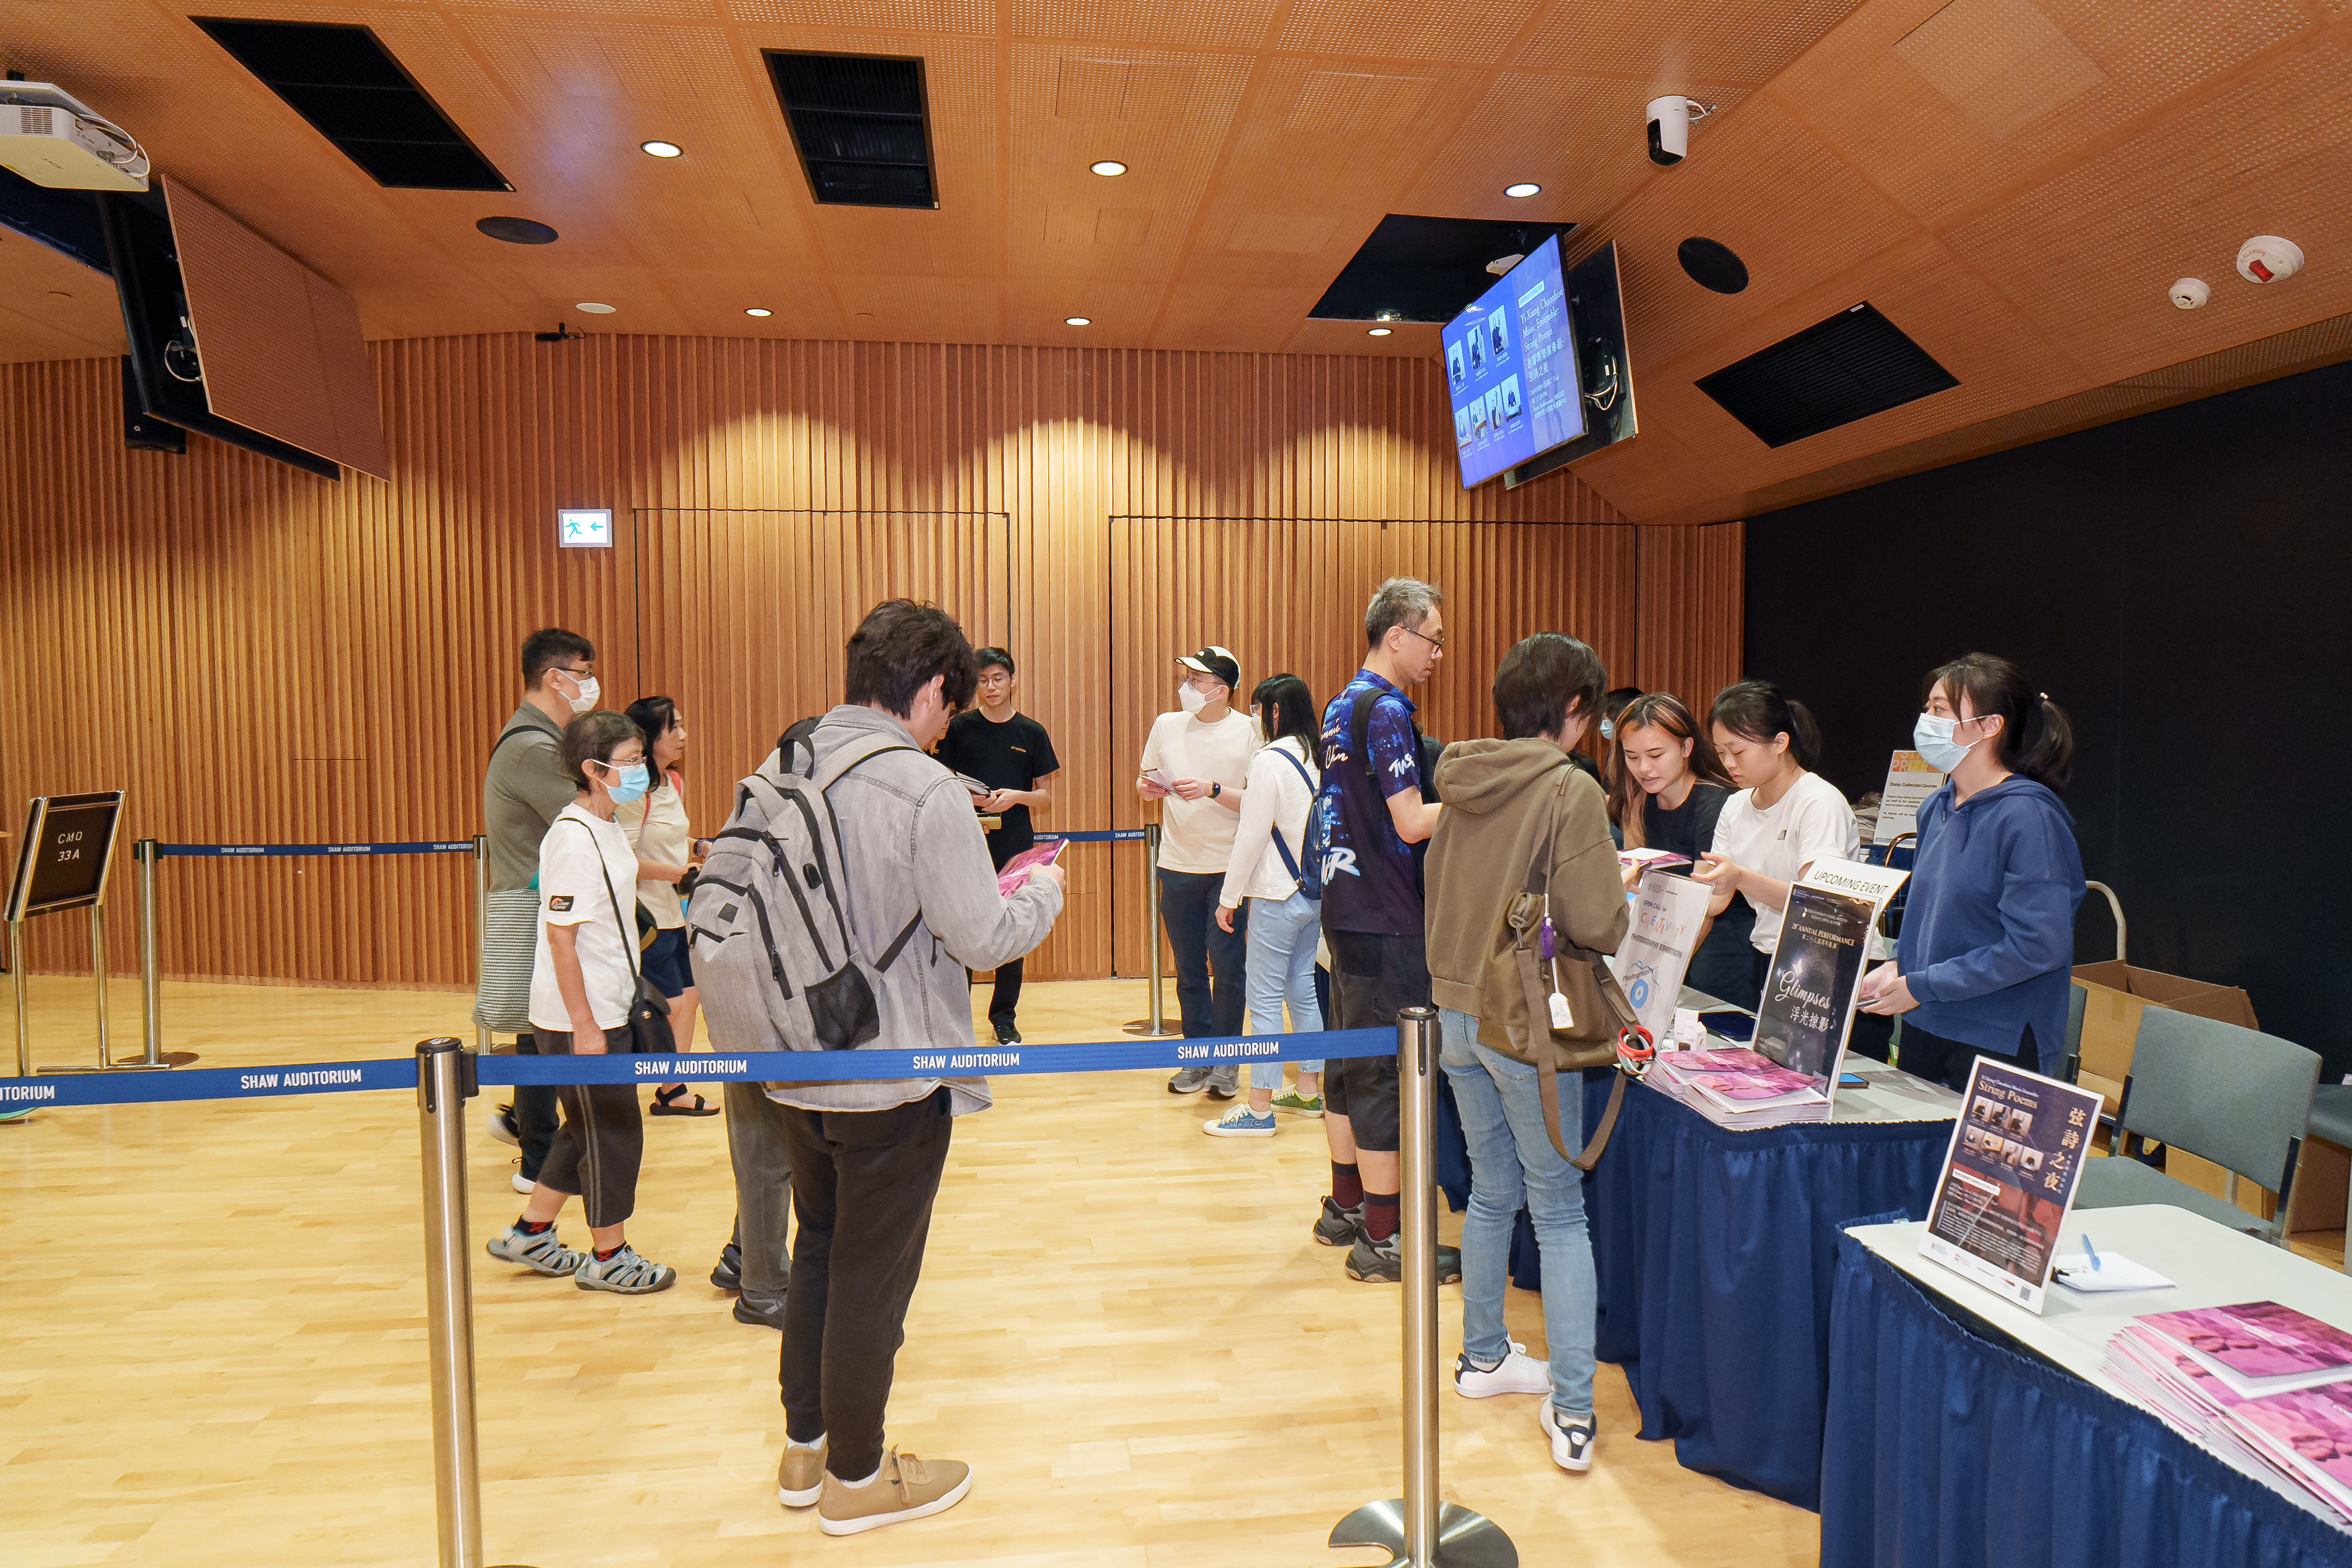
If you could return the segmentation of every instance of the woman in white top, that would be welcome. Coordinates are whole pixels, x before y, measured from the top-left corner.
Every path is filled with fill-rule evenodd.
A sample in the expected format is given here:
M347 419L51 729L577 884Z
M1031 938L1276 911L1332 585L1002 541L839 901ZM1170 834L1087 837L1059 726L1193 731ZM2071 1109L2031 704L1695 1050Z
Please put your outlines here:
M599 1055L630 1050L628 1018L637 988L636 936L632 900L638 858L614 818L616 805L642 798L651 783L644 740L636 725L621 713L598 709L575 717L563 732L561 764L580 793L552 821L540 848L538 886L541 910L528 1017L541 1056ZM562 1085L557 1091L563 1117L520 1218L505 1234L487 1243L490 1255L547 1275L572 1278L581 1289L639 1295L666 1289L676 1280L675 1270L643 1259L625 1240L642 1159L643 1125L635 1084ZM583 1197L593 1250L584 1256L560 1244L553 1224L564 1203L576 1193Z
M1710 714L1711 736L1719 762L1738 789L1718 814L1713 843L1692 875L1716 889L1708 913L1721 915L1738 894L1753 908L1751 973L1745 994L1721 997L1744 1008L1755 1008L1777 942L1791 886L1815 858L1854 858L1860 840L1850 805L1838 791L1811 770L1818 763L1819 731L1809 711L1768 681L1746 680L1727 688L1716 697Z
M692 1050L698 1005L687 944L684 907L677 885L704 858L708 846L692 839L681 790L688 731L672 698L643 697L628 705L625 713L646 738L653 787L642 799L616 807L616 821L628 835L637 858L636 898L652 916L656 929L653 942L643 949L642 973L670 1003L669 1023L680 1055ZM709 1116L720 1110L680 1082L654 1091L651 1115Z
M1247 915L1246 991L1251 1034L1261 1037L1283 1033L1286 1001L1290 1032L1318 1032L1324 1027L1314 984L1320 909L1298 889L1307 816L1320 777L1322 759L1318 712L1305 682L1295 675L1281 674L1261 680L1252 697L1252 714L1266 743L1253 757L1214 918L1220 929L1230 933L1244 897L1255 901ZM1275 1105L1319 1118L1321 1061L1299 1062L1297 1088L1276 1100L1283 1077L1279 1060L1251 1063L1247 1099L1222 1118L1204 1122L1204 1131L1214 1136L1272 1136Z

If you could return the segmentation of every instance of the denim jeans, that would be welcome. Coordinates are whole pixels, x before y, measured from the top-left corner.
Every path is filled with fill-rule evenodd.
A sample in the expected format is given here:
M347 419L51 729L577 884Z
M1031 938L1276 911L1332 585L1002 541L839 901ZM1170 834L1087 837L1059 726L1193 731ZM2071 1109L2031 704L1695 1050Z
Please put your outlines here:
M1518 1209L1528 1208L1541 1253L1542 1303L1554 1407L1566 1416L1592 1411L1597 1285L1583 1200L1581 1174L1554 1148L1545 1129L1535 1068L1476 1043L1476 1021L1451 1009L1440 1009L1441 1061L1450 1081L1469 1148L1474 1184L1462 1235L1464 1351L1480 1363L1499 1360L1510 1351L1504 1310L1510 1242ZM1570 1074L1561 1084L1563 1129L1581 1125L1581 1078Z
M1183 1034L1187 1038L1242 1035L1244 1009L1248 901L1235 911L1234 932L1223 931L1213 921L1223 879L1223 873L1191 873L1160 870L1160 916L1175 960L1177 996Z
M1253 899L1247 927L1247 995L1251 1034L1262 1037L1285 1032L1284 1009L1286 1001L1289 1012L1288 1032L1319 1032L1324 1026L1314 982L1320 913L1318 905L1295 891L1287 900ZM1280 1089L1284 1065L1278 1060L1251 1063L1249 1086L1255 1089ZM1300 1073L1320 1073L1321 1060L1296 1062Z

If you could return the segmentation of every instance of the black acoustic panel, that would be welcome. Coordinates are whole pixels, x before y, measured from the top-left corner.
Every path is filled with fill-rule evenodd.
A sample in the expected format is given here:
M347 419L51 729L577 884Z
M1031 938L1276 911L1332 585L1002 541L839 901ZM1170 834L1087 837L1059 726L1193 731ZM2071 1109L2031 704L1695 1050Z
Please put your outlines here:
M387 188L485 191L513 190L365 26L196 17L194 23L377 182Z
M1570 233L1573 225L1386 215L1308 313L1310 319L1446 323L1496 281L1487 264L1507 256L1530 254L1549 237Z
M921 59L771 50L764 53L778 98L814 199L820 204L923 209L938 205Z
M1958 385L1958 380L1866 301L1853 307L1698 381L1696 384L1769 447L1779 447Z

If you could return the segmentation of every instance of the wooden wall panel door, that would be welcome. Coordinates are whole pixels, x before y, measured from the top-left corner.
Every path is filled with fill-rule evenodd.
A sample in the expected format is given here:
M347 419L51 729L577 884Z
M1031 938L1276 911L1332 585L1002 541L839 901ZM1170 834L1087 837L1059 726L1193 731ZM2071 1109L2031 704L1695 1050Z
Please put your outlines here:
M1646 690L1673 692L1703 719L1716 692L1740 678L1744 627L1744 522L1703 526L1643 526L1638 530L1637 597L1640 609L1638 648L1631 681Z
M698 836L715 832L731 807L734 782L759 765L784 728L843 700L845 643L870 607L896 596L940 605L980 644L1005 624L1012 590L1011 529L1006 514L661 508L636 513L640 675L626 692L608 676L608 701L617 708L639 695L669 695L686 716L689 736L688 814Z
M1237 706L1265 675L1288 671L1305 679L1319 708L1337 694L1361 664L1363 613L1382 580L1401 574L1420 577L1444 591L1446 649L1430 680L1412 695L1427 732L1446 742L1494 735L1491 677L1507 649L1535 631L1562 631L1591 643L1612 670L1631 663L1634 642L1634 530L1606 525L1130 517L1112 519L1111 650L1114 809L1119 826L1137 826L1157 810L1137 798L1130 783L1151 720L1175 707L1176 657L1213 643L1232 649L1243 669ZM1141 855L1128 850L1118 857L1112 914L1119 973L1143 971Z

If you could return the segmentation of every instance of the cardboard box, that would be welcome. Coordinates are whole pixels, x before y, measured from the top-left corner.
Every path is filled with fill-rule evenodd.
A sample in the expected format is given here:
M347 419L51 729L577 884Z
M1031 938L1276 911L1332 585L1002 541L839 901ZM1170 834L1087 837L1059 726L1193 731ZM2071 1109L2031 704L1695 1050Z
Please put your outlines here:
M2259 1027L2250 997L2242 988L2216 985L2111 961L2074 967L2073 976L2086 996L2080 1043L2079 1084L2103 1094L2105 1114L2116 1115L2142 1016L2147 1006L2160 1006L2252 1029ZM2166 1173L2217 1198L2224 1197L2228 1173L2219 1166L2177 1149L2167 1153ZM2250 1180L2241 1180L2238 1205L2249 1212L2267 1218L2275 1209L2275 1196Z

